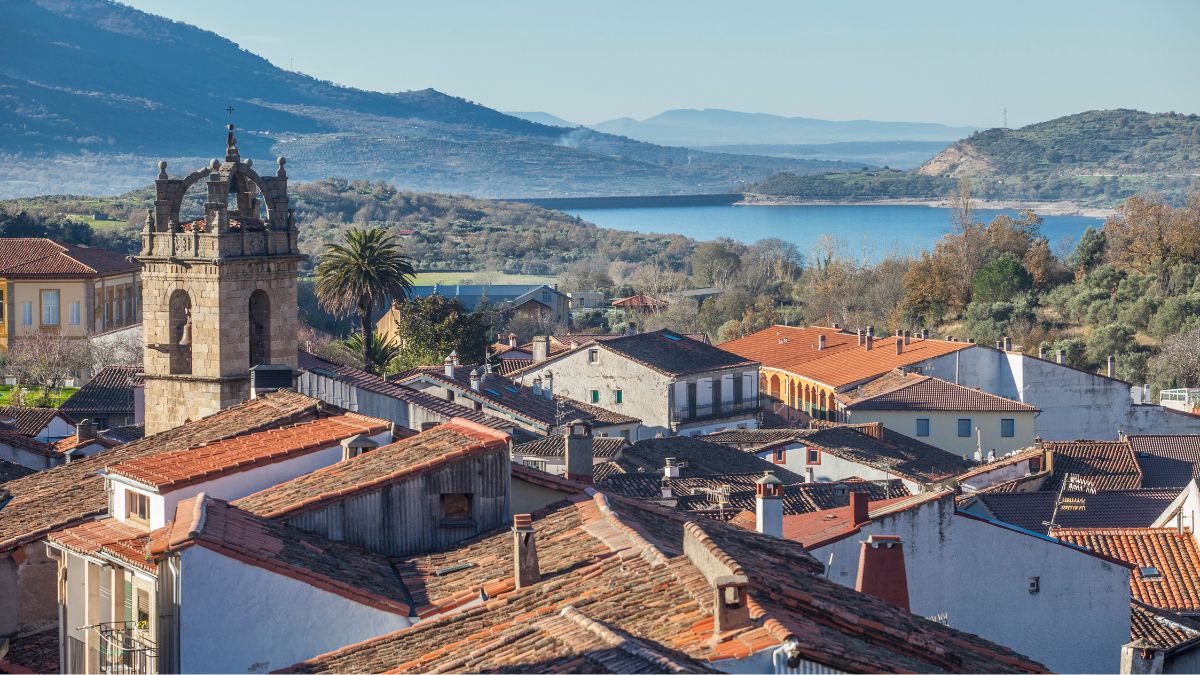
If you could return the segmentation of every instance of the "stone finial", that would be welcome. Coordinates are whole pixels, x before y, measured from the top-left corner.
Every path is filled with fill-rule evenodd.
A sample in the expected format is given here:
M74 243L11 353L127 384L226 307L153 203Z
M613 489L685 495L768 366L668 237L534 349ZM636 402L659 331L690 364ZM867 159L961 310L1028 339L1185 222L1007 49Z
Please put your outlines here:
M215 158L210 162L210 170L214 172L218 171L221 163L219 159Z
M154 230L155 224L154 209L150 208L146 208L146 215L144 223L144 231L150 231Z
M236 162L240 161L237 146L237 140L234 133L234 125L231 123L227 125L227 149L226 162Z
M285 178L287 177L285 168L286 160L285 156L279 156L276 161L278 166L277 173L277 177L281 178Z
M159 172L158 179L161 180L167 180L169 177L166 170L168 166L166 160L160 160L158 163Z

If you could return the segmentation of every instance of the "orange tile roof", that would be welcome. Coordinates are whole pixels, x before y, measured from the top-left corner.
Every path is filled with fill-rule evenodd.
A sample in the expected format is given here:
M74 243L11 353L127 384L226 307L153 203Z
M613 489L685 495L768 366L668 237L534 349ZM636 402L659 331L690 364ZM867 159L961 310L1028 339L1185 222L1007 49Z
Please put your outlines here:
M102 518L51 534L47 539L58 546L83 555L96 556L104 554L119 559L144 571L155 573L157 569L156 563L150 559L146 548L150 539L150 533L143 529L126 524L114 518Z
M269 518L293 516L380 486L407 480L438 470L448 464L467 458L507 449L510 436L506 434L463 418L455 418L429 430L250 495L234 502L238 508Z
M125 254L105 249L87 247L74 244L60 244L45 238L8 237L0 239L0 278L76 278L119 273L131 273L139 270L141 265L130 261Z
M1131 591L1134 599L1162 609L1187 612L1200 612L1200 551L1192 534L1186 531L1181 533L1171 528L1081 528L1052 530L1049 535L1071 543L1130 563L1141 568L1131 572ZM1156 568L1158 576L1146 573L1149 567Z
M81 441L77 435L71 435L56 441L52 444L58 454L64 454L79 447L86 447L94 444L99 445L103 448L110 449L121 444L111 439L107 438L102 435L98 435L94 438Z
M836 508L784 516L783 531L784 538L798 542L808 549L819 548L842 539L860 531L860 527L853 524L852 506L844 506ZM887 515L908 510L929 502L952 497L954 492L946 490L928 492L878 501L869 501L868 514L869 522Z
M134 458L108 467L106 472L161 489L168 488L174 489L231 473L300 456L326 448L357 434L373 435L388 431L391 422L355 413L345 413L337 416L251 434L198 447Z
M1016 412L1036 413L1041 410L1030 405L937 378L896 370L852 390L838 395L847 410L927 411L931 410L946 411Z
M761 363L763 367L782 370L834 388L840 388L870 380L895 369L975 346L967 342L914 338L903 349L901 354L896 354L894 336L876 336L870 351L857 345L857 335L833 328L815 326L802 328L777 325L738 339L722 343L720 348ZM820 335L826 338L825 349L818 349Z

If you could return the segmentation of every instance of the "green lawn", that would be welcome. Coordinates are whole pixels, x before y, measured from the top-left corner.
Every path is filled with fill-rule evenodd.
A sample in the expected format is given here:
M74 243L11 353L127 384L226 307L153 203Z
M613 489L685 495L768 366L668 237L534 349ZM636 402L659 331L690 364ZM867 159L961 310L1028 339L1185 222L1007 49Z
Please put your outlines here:
M413 283L417 286L467 284L487 283L492 284L542 284L553 286L557 279L552 276L526 275L520 274L505 274L486 272L469 272L421 272L417 274Z
M48 397L44 396L41 391L26 390L24 405L40 407L58 407L79 388L73 387L66 387ZM0 385L0 405L10 405L14 387L10 385Z
M127 225L127 221L121 220L114 220L96 219L93 215L70 214L65 217L73 221L86 223L91 226L95 231L124 229Z

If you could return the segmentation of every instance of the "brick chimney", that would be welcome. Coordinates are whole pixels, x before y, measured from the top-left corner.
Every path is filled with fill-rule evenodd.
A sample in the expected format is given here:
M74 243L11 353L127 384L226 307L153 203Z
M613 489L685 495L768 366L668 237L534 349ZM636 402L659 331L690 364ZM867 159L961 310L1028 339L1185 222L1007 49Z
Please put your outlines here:
M97 436L97 431L95 423L90 419L82 419L76 426L76 438L79 443L86 441L95 440Z
M538 363L546 360L549 356L549 336L541 335L534 337L532 343L532 358L534 363Z
M1115 370L1115 360L1114 356L1110 355L1107 358L1107 366L1106 373L1109 378L1115 378L1116 375Z
M852 526L857 527L869 520L869 494L865 492L854 491L849 494L852 519Z
M818 343L817 350L824 350L826 347L826 336L822 334L818 336Z
M514 553L514 578L516 587L521 588L536 584L540 579L540 571L535 539L535 531L532 525L532 518L530 514L513 514Z
M779 538L783 538L783 483L771 470L767 470L761 478L756 481L756 530L760 533Z
M895 346L896 354L899 355L903 353L903 349L904 343L903 338L897 338L895 341Z
M868 332L865 337L865 350L869 351L873 349L873 345L874 337L872 333Z
M906 611L910 610L907 579L901 538L893 535L870 535L862 544L855 590L877 597L894 606Z
M594 482L593 471L593 438L590 425L582 419L575 419L568 423L564 431L565 477L569 480L576 480L590 484Z
M514 332L510 332L508 335L508 346L511 348L515 348L518 346L517 339L517 334Z

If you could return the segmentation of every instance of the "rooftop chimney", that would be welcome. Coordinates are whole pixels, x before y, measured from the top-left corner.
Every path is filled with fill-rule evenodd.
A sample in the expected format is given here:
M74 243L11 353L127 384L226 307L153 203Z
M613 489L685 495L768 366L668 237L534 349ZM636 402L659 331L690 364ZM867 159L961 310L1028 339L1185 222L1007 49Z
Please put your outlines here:
M539 376L535 376L532 381L531 386L532 393L536 396L542 396L542 378Z
M481 371L478 367L470 372L470 386L472 390L476 392L480 391Z
M929 337L929 332L927 328L923 328L920 335L921 339L928 339Z
M904 346L903 338L897 338L895 341L895 346L896 354L899 355L903 353L903 344Z
M855 589L860 592L875 596L898 608L909 611L909 602L908 587L901 538L893 535L870 535L862 544L859 566Z
M756 481L756 530L760 533L779 538L783 538L783 482L770 470L766 470L761 478Z
M841 326L839 322L835 322L833 323L832 324L832 328L836 330L841 330Z
M874 337L875 333L875 329L873 325L868 325L867 328L867 336L872 337Z
M694 522L686 522L683 529L683 552L695 568L705 577L713 594L713 628L715 635L719 636L726 632L751 625L748 597L749 580L741 566L735 561L719 552L701 526Z
M517 339L517 334L514 332L510 332L508 335L508 344L510 348L515 348L518 346Z
M869 494L865 492L853 491L849 495L852 518L852 526L857 527L869 520Z
M1066 353L1064 349L1057 349L1057 363L1061 365L1065 365L1066 359Z
M863 346L865 334L864 330L860 328L857 331L857 346Z
M818 350L824 350L826 347L826 336L822 334L818 336Z
M1004 343L1003 339L998 339L995 344L996 349L999 350L1004 350Z
M1004 347L1004 351L1012 351L1012 342L1011 337L1007 336L1003 337Z
M540 572L531 514L513 514L514 551L514 578L516 587L521 588L536 584L540 579Z
M486 379L494 374L494 366L492 362L489 361L485 363L484 370L484 379Z
M443 361L444 369L444 375L449 378L453 378L454 374L454 361L449 354Z
M591 484L594 480L593 475L593 439L590 426L587 422L581 419L576 419L568 423L564 431L565 477L569 480L575 480Z
M538 363L546 360L549 356L549 336L541 335L534 337L532 343L532 358L534 363Z
M911 332L907 330L903 330L903 337L905 346L910 345L911 341Z
M837 506L845 506L849 504L850 492L849 487L843 483L834 484L833 490L834 498L834 504Z
M1115 360L1114 356L1110 355L1107 358L1107 368L1106 373L1109 378L1115 378L1116 375L1115 370Z
M676 478L680 477L680 467L677 463L676 458L672 457L667 457L664 461L664 477L669 478Z
M347 460L375 449L379 446L379 443L367 436L360 434L343 439L340 443L343 449L342 461Z
M76 435L77 441L81 443L85 441L95 440L97 436L96 424L90 419L82 419L76 426Z
M669 479L664 476L661 480L661 499L673 499L673 490Z
M549 399L553 399L553 373L548 370L543 375L543 395Z
M1038 353L1038 358L1044 360L1048 357L1048 347L1044 346L1039 346Z
M865 350L870 351L873 347L874 336L869 331L865 337Z
M459 356L456 350L452 350L449 356L454 366L460 366Z

